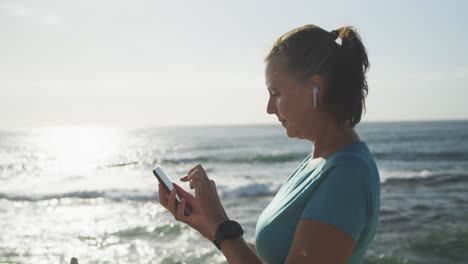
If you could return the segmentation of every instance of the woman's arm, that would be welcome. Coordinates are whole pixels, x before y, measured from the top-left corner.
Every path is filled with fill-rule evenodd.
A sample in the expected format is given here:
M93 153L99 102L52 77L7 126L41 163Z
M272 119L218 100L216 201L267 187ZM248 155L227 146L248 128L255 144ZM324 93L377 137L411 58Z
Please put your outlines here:
M260 259L255 253L254 249L251 246L252 244L247 243L241 236L240 238L232 240L224 240L221 244L221 250L228 262L232 264L237 263L243 264L246 263L263 263Z
M216 185L214 181L209 179L202 166L199 164L190 171L188 176L180 179L183 181L190 181L190 188L195 189L195 198L199 201L200 209L206 219L206 223L211 231L210 234L215 234L220 224L228 219L228 218L221 203L216 189ZM220 248L229 263L262 263L260 259L241 236L239 238L231 240L225 240L221 242Z
M311 219L302 219L297 226L293 242L286 261L287 264L316 263L339 264L344 264L351 255L354 247L354 242L352 238L344 232L333 226Z

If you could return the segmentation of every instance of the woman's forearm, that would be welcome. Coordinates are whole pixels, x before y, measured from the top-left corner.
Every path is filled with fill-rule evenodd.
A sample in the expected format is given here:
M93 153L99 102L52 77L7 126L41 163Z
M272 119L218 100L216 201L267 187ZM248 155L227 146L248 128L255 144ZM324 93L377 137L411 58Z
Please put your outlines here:
M261 259L256 255L254 249L241 237L236 239L230 240L224 240L221 244L221 250L224 255L229 263L233 264L242 263L240 264L249 263L247 264L254 263L262 263Z

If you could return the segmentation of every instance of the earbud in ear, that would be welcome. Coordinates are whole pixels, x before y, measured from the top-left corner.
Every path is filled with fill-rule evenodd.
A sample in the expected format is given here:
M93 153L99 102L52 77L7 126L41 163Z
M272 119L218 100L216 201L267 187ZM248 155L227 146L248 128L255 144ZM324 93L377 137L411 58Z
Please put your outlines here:
M315 95L319 92L319 88L317 87L313 87L313 100L314 108L318 107L317 106L317 95Z

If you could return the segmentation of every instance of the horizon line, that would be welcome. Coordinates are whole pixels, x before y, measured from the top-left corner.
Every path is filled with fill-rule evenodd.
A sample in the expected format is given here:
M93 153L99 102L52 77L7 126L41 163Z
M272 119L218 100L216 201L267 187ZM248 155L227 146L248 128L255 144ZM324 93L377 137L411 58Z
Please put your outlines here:
M11 131L34 130L64 129L80 128L111 129L113 128L118 129L149 129L166 128L189 127L227 127L256 126L260 126L281 125L277 122L253 122L251 123L248 122L244 123L216 123L194 124L179 124L157 125L149 125L145 126L137 125L132 126L112 125L87 124L77 125L78 124L58 125L28 126L8 128L1 128L0 126L0 131ZM360 122L355 126L359 126L361 124L384 123L412 123L435 122L459 122L468 121L468 119L419 119L421 120L416 119L412 120L368 120Z

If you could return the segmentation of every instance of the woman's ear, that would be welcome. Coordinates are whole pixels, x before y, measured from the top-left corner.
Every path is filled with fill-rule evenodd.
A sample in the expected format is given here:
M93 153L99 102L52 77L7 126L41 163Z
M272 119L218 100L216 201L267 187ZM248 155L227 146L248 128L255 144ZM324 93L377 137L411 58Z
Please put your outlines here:
M323 96L325 84L324 80L320 75L316 74L317 75L313 75L307 82L307 86L310 87L311 87L313 95L319 97Z

